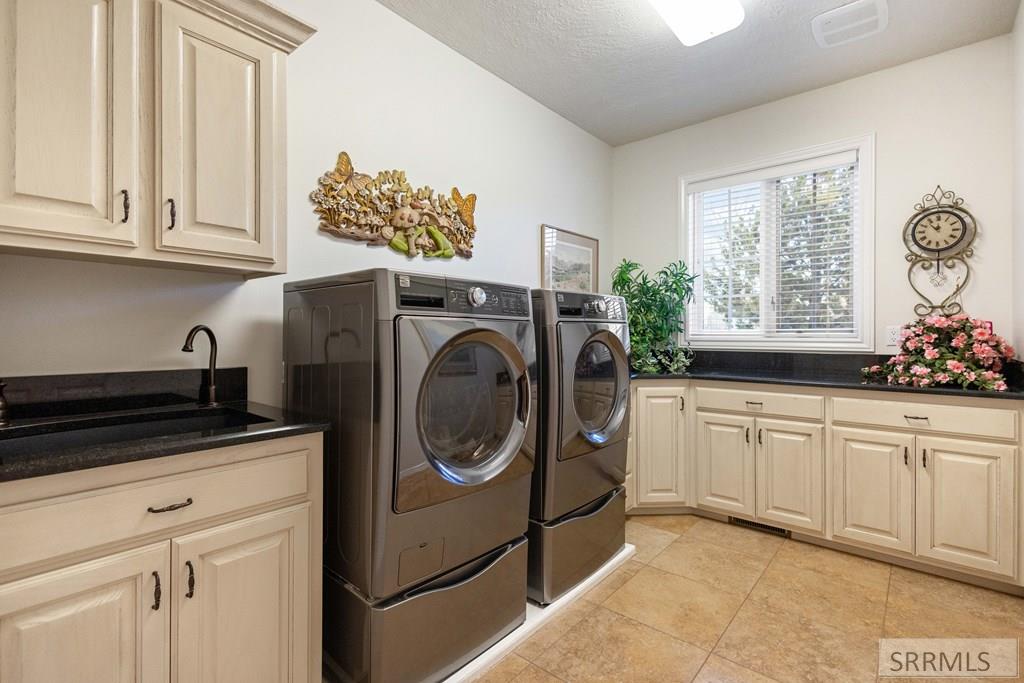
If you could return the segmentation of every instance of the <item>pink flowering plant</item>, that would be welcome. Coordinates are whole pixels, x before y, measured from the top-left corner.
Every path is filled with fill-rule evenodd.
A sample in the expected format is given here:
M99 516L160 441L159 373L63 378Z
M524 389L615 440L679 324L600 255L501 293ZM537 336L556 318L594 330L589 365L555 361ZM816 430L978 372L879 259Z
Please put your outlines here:
M866 380L918 387L941 386L952 386L993 391L1005 391L1007 387L1002 371L1006 363L1014 358L1016 350L1000 336L992 332L990 324L963 314L950 316L929 316L909 324L902 329L900 351L884 364L863 368L862 372Z

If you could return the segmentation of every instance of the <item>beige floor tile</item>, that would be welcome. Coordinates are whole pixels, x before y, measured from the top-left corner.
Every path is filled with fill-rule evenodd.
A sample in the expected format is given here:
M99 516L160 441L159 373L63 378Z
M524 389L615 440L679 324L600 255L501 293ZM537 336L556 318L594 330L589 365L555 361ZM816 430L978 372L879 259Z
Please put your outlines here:
M630 519L626 521L626 542L633 544L636 548L636 552L631 559L635 561L646 564L671 543L677 539L679 534L649 526Z
M700 668L707 655L705 651L609 610L599 607L544 653L537 661L537 665L567 681L592 683L629 681L633 683L677 681L690 681Z
M755 584L768 563L767 557L758 557L689 537L682 536L654 558L649 564L654 567L681 576L706 583L720 589L744 595L748 593Z
M745 596L728 592L651 567L644 567L603 603L605 607L692 644L710 651L742 603Z
M514 683L560 683L564 680L552 674L533 664L529 664L518 676L513 679Z
M988 619L1000 620L1019 629L1024 635L1024 598L1019 597L916 571L899 567L893 567L890 591L890 600L905 600L938 605L955 614L969 614Z
M629 517L630 520L677 534L683 534L702 518L695 515L671 515L649 514L647 515L636 515Z
M980 605L971 605L966 609L917 599L912 596L890 593L886 608L885 627L885 637L1011 637L1024 638L1024 627L1021 622L1009 619L995 611L989 615L980 612Z
M725 547L764 559L770 559L778 550L782 546L785 539L765 533L708 519L701 519L686 532L687 537Z
M780 681L822 681L850 683L862 681L874 681L877 668L877 635L872 636L853 634L798 615L791 612L779 611L753 600L748 600L739 611L715 648L714 653L740 665Z
M693 683L775 683L775 681L763 675L740 666L716 655L711 654L695 679Z
M884 593L888 590L891 566L889 564L799 541L786 540L773 559L773 565L783 565L813 570L831 579L844 583L852 583Z
M646 565L631 559L618 567L593 588L584 595L586 599L599 604L602 603L609 597L630 578Z
M566 607L549 621L543 625L526 640L516 648L515 654L532 662L557 640L580 621L596 607L595 603L582 597Z
M773 610L785 610L812 620L838 628L877 637L881 635L886 606L886 588L867 588L858 584L812 570L790 565L780 564L773 560L749 595L749 599L757 601Z
M478 676L472 679L472 683L507 683L515 679L530 663L525 659L513 653L504 657L500 660L492 667Z

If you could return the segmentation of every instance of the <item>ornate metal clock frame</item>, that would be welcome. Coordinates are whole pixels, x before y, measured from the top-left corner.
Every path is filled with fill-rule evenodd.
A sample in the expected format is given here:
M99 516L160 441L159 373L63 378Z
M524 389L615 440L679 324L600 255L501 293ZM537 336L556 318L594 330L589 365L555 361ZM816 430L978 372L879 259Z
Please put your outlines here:
M977 226L974 216L963 206L964 200L952 191L947 191L938 186L932 193L924 195L921 202L915 205L915 212L907 221L903 230L903 240L909 252L904 256L908 262L908 281L911 287L924 301L915 305L914 310L919 317L934 314L953 315L962 312L962 305L957 299L969 281L971 271L967 259L973 255L973 243L977 235ZM947 277L942 268L951 270L959 264L965 269L963 279L957 278L956 286L951 293L937 304L917 287L913 278L915 267L926 273L931 272L929 280L936 287L943 285Z

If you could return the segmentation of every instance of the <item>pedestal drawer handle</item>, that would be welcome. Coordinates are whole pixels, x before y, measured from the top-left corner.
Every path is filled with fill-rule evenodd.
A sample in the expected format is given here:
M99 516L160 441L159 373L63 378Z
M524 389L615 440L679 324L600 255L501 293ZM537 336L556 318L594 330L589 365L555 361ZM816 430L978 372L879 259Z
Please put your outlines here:
M148 507L147 511L151 513L162 513L176 510L193 505L193 500L190 496L185 501L158 508Z

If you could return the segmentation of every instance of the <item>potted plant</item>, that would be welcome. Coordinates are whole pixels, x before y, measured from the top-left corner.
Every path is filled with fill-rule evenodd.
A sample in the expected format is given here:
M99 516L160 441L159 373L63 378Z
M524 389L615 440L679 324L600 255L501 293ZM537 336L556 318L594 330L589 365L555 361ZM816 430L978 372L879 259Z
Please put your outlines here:
M631 364L634 371L640 374L679 374L688 367L692 359L692 350L677 344L678 335L685 331L684 310L693 297L693 283L697 276L690 274L685 263L681 261L668 264L652 277L635 262L623 260L613 272L612 288L614 293L624 298L627 305L631 347Z

